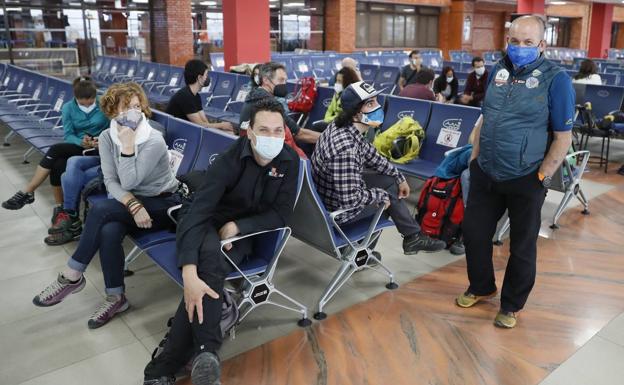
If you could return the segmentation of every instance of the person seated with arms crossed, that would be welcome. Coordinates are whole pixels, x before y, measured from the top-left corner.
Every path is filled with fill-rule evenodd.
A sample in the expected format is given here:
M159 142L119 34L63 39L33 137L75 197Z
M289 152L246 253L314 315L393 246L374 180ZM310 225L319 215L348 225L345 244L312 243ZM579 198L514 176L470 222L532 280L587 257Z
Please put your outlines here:
M208 73L208 66L200 60L192 59L186 63L184 70L184 77L186 86L177 91L172 97L169 102L166 109L166 113L178 118L189 121L204 127L216 128L228 132L233 132L234 128L232 124L228 122L210 122L204 112L201 99L199 93L204 87L208 87L210 83L210 79Z
M486 70L483 58L477 56L473 58L471 63L473 70L468 76L466 82L465 89L458 102L458 104L470 105L471 106L480 107L484 99L488 81L488 71Z
M94 82L89 77L79 77L73 81L74 98L61 107L61 117L64 133L64 142L53 145L49 148L37 167L34 175L24 189L17 192L9 199L1 204L3 208L11 210L19 210L26 204L32 204L35 198L34 191L49 177L53 189L54 199L57 206L54 210L51 222L53 225L57 220L57 216L62 212L63 194L61 186L61 176L66 168L67 160L71 157L81 155L85 149L97 148L98 142L97 137L109 124L109 119L100 111L99 101L96 96L97 90Z
M428 67L422 65L423 60L419 50L412 50L409 55L410 63L402 68L400 76L398 83L400 92L408 85L416 83L417 74Z
M434 81L433 86L433 91L436 97L437 101L450 104L454 103L457 98L458 94L458 87L459 83L455 75L453 68L449 66L443 68L440 76Z
M321 135L311 159L314 179L318 193L329 210L334 211L346 209L349 211L337 217L337 223L343 224L370 217L378 210L378 205L383 205L387 208L385 215L389 215L404 238L403 249L405 254L410 255L422 251L432 252L444 249L446 245L443 241L433 239L422 233L419 225L411 214L403 199L409 196L410 188L404 176L365 139L365 135L369 129L382 126L384 116L383 110L377 101L377 95L381 93L365 82L357 82L345 89L341 95L342 112Z
M432 89L433 83L435 76L433 70L426 68L420 71L415 75L415 79L414 83L408 85L401 90L399 96L425 100L436 101L435 95Z
M286 87L287 77L286 68L281 64L273 62L269 62L260 67L260 86L251 90L245 101L240 114L240 130L246 130L250 122L250 115L253 105L264 99L279 100L276 98L285 98L288 92ZM295 140L304 143L316 143L320 134L310 129L302 128L291 118L287 115L284 116L286 125L290 130Z
M110 199L96 201L89 210L84 229L77 248L68 261L67 266L52 283L33 299L35 306L46 307L58 304L71 294L81 291L86 284L84 272L98 250L104 278L106 298L89 319L87 324L90 329L99 328L111 320L115 315L129 309L129 304L125 296L123 239L127 233L148 229L154 230L165 229L172 225L167 213L169 208L178 204L177 194L172 194L178 189L178 183L169 165L169 156L166 143L161 133L155 130L148 124L146 116L150 115L149 103L142 88L136 83L112 84L102 97L102 109L111 120L110 127L100 135L99 147L104 180Z
M220 366L217 352L222 343L220 324L224 283L226 277L234 269L221 252L221 241L233 237L282 227L286 225L294 207L299 169L299 157L293 149L284 145L285 132L283 110L279 102L266 97L251 107L249 118L250 124L246 137L241 137L215 160L205 173L205 183L194 195L193 201L183 208L177 228L177 243L178 265L182 270L184 294L173 320L170 331L162 352L150 361L144 371L144 385L175 385L175 374L193 358L191 377L194 385L220 385ZM253 239L246 238L225 246L229 257L237 265L252 252Z
M601 77L598 73L597 67L594 61L587 59L582 61L580 65L579 71L573 78L572 82L578 84L586 84L603 85Z

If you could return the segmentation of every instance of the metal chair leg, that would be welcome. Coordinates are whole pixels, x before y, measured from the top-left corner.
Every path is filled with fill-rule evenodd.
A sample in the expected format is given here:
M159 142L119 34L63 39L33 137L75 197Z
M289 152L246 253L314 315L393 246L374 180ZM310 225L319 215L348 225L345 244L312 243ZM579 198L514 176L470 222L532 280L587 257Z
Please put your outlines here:
M327 315L323 312L323 308L351 276L355 270L351 262L349 261L343 261L341 266L332 279L330 283L325 290L323 294L319 300L318 308L318 312L314 316L315 319L320 320L325 319Z
M16 135L15 131L10 131L5 137L4 139L3 146L10 146L9 139Z
M509 218L507 218L499 230L496 234L496 239L493 243L496 245L502 245L502 238L506 232L507 232L510 227L510 222Z
M30 147L23 156L23 162L24 164L28 164L29 163L28 158L32 153L36 150L35 147Z
M557 209L553 217L553 222L551 226L550 227L551 229L555 229L559 228L558 224L557 223L560 217L568 204L573 197L573 193L571 190L567 190L564 195L564 196Z

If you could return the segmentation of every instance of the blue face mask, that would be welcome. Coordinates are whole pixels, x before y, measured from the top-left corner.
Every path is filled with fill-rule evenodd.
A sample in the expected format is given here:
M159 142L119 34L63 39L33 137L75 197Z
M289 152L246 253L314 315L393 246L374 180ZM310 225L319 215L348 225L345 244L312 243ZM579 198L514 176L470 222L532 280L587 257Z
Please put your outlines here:
M514 65L518 67L522 67L529 64L534 62L539 56L539 47L523 47L516 45L508 44L507 50L507 54Z
M384 112L380 105L378 108L374 110L367 113L362 113L362 119L361 123L362 123L375 128L381 126L384 120Z

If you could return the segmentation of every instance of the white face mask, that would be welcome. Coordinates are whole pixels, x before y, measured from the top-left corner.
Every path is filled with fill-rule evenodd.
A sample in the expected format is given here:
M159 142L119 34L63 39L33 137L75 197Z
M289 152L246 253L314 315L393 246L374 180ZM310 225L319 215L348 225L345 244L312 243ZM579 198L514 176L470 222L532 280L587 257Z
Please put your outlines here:
M136 130L143 118L143 114L141 110L137 109L130 109L125 112L118 115L115 119L119 125L125 126L131 128L132 130Z
M483 75L485 71L485 67L479 67L481 68L476 68L475 71L476 75L481 76Z
M254 82L257 84L255 85L260 85L260 79L259 75L254 75Z
M450 77L446 77L446 79L447 83L451 83L452 82L454 78L452 76Z
M338 93L342 92L343 90L343 85L340 83L335 83L334 88L335 92Z
M94 103L87 107L86 107L82 105L78 104L79 109L85 113L86 114L88 114L94 110L96 106L96 105L95 101Z
M279 138L266 136L262 136L254 134L256 139L256 143L253 147L254 149L260 157L266 160L271 160L278 156L281 151L282 151L284 142L284 138Z

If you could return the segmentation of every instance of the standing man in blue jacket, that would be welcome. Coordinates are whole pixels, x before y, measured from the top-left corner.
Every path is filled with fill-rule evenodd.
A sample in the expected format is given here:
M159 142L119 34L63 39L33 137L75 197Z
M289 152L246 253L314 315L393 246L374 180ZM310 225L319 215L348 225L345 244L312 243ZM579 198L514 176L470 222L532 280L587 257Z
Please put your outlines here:
M501 307L493 323L498 327L513 328L516 324L516 315L524 306L535 282L537 241L541 223L541 210L551 178L560 166L571 144L571 130L573 122L575 95L570 78L561 68L546 59L543 54L546 44L544 40L545 22L538 16L524 16L514 20L509 30L507 55L496 64L491 74L482 110L483 120L477 131L470 164L471 182L463 226L468 276L471 286L455 300L458 306L468 308L485 298L494 296L497 292L492 256L492 241L498 221L507 209L511 224L511 250L502 286Z

